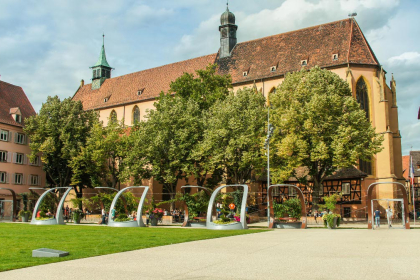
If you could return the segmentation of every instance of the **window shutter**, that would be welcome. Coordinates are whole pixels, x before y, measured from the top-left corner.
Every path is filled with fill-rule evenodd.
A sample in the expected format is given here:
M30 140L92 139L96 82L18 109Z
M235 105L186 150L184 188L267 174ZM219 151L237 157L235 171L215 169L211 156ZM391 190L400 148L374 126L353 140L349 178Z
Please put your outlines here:
M27 137L25 133L23 136L23 144L27 144L27 138L26 140Z
M16 173L13 173L13 177L12 180L13 184L16 184Z
M12 153L11 152L7 152L7 162L11 162L12 160Z
M23 164L27 165L25 164L28 164L28 158L26 154L24 155Z
M17 163L17 153L13 153L13 163Z
M11 142L12 140L12 132L10 131L9 130L8 137L7 141Z
M9 181L9 173L6 173L6 178L4 179L6 179L5 181L8 185Z
M26 180L24 179L26 179L24 175L22 173L22 185L25 185L26 184Z
M17 143L18 137L18 133L15 133L14 136L14 143Z

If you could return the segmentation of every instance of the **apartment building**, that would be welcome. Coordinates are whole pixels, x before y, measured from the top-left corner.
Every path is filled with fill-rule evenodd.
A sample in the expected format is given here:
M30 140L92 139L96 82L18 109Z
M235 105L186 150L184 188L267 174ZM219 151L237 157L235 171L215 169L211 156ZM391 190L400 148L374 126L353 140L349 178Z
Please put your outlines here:
M18 201L18 206L20 206L20 193L29 192L30 187L44 186L47 178L42 168L41 160L39 155L32 163L29 159L30 150L29 145L29 138L23 131L25 119L36 114L29 100L21 87L0 81L0 212L0 218L10 216L10 202L12 199L11 192L6 189L11 189L16 193Z

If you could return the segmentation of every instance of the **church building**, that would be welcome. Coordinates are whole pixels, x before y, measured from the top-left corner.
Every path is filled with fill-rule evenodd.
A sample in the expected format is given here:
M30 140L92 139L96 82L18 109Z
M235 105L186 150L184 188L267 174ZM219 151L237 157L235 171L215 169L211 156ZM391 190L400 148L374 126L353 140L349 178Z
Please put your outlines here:
M351 18L244 42L237 43L237 29L235 15L227 9L221 16L219 29L220 37L220 49L212 54L137 72L117 77L111 77L112 68L107 61L103 44L98 62L92 67L92 84L84 84L83 79L73 99L82 101L85 110L96 110L100 115L100 119L106 124L109 118L124 119L125 125L130 126L136 121L143 120L146 110L154 108L153 104L161 91L168 92L170 83L186 72L192 73L196 70L203 69L210 64L217 64L219 74L231 74L234 91L244 87L255 87L266 97L282 82L286 73L298 71L303 67L310 68L316 66L327 69L335 73L348 83L354 97L358 101L377 132L384 135L383 150L374 157L371 162L360 161L358 166L337 172L326 181L320 194L313 194L309 186L301 186L308 200L314 195L326 195L336 192L342 192L341 211L345 217L365 216L367 187L374 182L398 181L405 182L402 173L401 137L399 130L396 91L396 83L394 78L387 84L385 72L374 53L355 19ZM252 191L260 192L262 203L266 202L266 182L258 182L252 185ZM377 198L394 196L393 188L389 187L386 191L381 190ZM162 187L156 182L150 181L154 193L161 193ZM294 196L293 192L282 193L282 197ZM295 179L291 178L289 182L297 184Z

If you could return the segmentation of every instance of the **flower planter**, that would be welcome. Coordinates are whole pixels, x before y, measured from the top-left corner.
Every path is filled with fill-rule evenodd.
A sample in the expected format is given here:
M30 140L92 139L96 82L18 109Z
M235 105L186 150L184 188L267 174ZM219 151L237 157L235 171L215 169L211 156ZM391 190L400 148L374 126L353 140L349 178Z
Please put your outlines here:
M302 227L302 222L290 222L284 223L280 222L276 222L275 224L274 222L274 228L287 229L301 229Z
M330 225L330 222L329 224L327 220L327 225L328 229L335 229L337 226L337 221L338 217L334 217L333 224L334 225Z
M73 220L74 222L74 224L80 224L81 218L80 216L78 217Z
M150 221L151 226L157 226L158 224L158 219L156 218L151 218Z
M25 215L24 213L22 217L21 215L22 221L23 222L28 222L29 220L29 214L31 213L25 213Z

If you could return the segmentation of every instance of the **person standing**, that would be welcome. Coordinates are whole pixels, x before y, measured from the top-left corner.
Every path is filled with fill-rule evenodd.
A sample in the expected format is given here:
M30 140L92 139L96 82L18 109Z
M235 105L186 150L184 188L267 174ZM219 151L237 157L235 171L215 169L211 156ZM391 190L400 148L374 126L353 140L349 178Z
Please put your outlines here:
M378 227L376 228L380 227L380 212L378 208L374 213L376 227Z
M111 211L111 219L114 220L116 216L116 211L114 207Z
M389 205L388 208L386 210L388 225L388 227L392 227L392 220L393 212L391 208L390 207Z
M106 215L105 210L106 209L102 208L101 213L101 217L102 219L101 224L105 224L106 223L105 218L106 220Z

